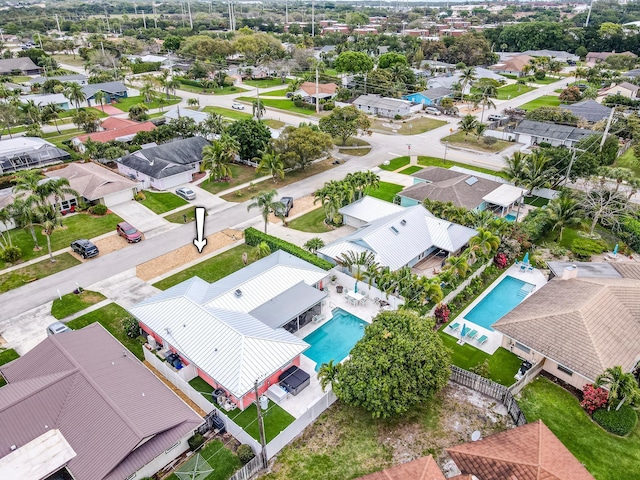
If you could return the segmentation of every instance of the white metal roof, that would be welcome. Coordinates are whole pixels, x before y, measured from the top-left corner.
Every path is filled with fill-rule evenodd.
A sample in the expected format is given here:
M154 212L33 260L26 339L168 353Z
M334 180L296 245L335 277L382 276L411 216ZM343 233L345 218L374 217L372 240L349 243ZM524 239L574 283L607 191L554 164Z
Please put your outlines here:
M522 188L507 184L503 184L483 197L483 200L489 203L505 207L512 205L516 201L527 191Z
M370 196L366 196L354 202L339 209L339 213L368 223L378 219L398 212L404 210L404 207L382 200Z

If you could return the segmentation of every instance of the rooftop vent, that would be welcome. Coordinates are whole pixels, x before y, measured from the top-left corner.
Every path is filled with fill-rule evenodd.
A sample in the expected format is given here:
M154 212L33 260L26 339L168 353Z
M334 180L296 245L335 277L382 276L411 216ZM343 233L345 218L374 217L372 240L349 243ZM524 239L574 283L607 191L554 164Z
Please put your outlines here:
M236 289L235 292L234 291L236 297L238 298L242 296L242 291L240 289Z
M398 234L399 232L396 227L392 226L391 225L390 229L394 234Z
M404 219L402 219L400 223L400 225L405 226L407 223L408 222Z
M465 183L471 186L478 182L478 178L474 176L472 176L465 180Z

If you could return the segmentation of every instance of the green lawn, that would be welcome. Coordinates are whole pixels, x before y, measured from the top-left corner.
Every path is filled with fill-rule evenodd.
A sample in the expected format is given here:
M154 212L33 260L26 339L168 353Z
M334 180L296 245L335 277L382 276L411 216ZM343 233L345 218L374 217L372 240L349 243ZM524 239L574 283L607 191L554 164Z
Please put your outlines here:
M288 90L287 88L283 88L283 89L274 90L269 92L260 93L260 96L271 97L285 97Z
M20 357L14 349L4 349L0 351L0 365L3 365L12 361ZM5 386L6 382L0 374L0 387Z
M117 224L123 220L115 214L109 214L99 217L95 217L84 213L80 213L67 217L63 217L64 228L56 228L51 236L51 247L53 252L68 247L72 241L81 238L85 238L90 239L106 233L115 229ZM13 244L22 250L22 260L27 261L41 256L48 255L46 239L45 235L41 233L41 229L36 225L35 230L39 245L44 248L39 251L33 251L34 245L30 232L25 229L14 229L9 232L10 233ZM4 268L8 265L0 259L0 269Z
M214 387L208 384L205 380L198 376L197 376L188 382L192 388L194 388L197 392L201 393L204 398L210 402L212 402L212 394Z
M549 95L545 95L524 104L518 107L527 111L536 109L542 107L556 107L560 105L560 101L558 96Z
M579 235L579 229L570 227L566 227L563 231L562 241L558 242L559 230L551 230L544 235L541 239L541 242L550 243L558 243L562 247L570 250L574 240L581 238L584 238ZM622 243L622 241L614 236L611 232L598 225L597 225L594 233L601 234L601 240L606 244L609 251L613 250L616 243ZM588 233L588 228L584 225L581 230Z
M186 269L162 280L152 285L161 290L165 290L194 276L197 276L208 282L214 282L242 268L244 265L242 261L242 254L246 252L249 256L250 261L252 247L242 244Z
M444 344L451 352L451 359L453 364L466 370L478 365L488 359L490 376L491 380L506 386L509 386L516 382L514 377L522 361L516 355L501 347L492 355L486 353L467 343L462 346L456 344L458 339L444 332L449 330L446 325L439 333Z
M397 194L405 188L401 185L381 181L378 189L374 190L369 193L370 196L390 202L392 202Z
M386 133L391 133L403 135L414 135L423 133L445 125L448 122L426 117L419 117L411 121L403 120L379 119L375 119L372 125L373 129Z
M57 54L52 56L56 61L70 65L75 66L82 67L84 64L84 60L79 54L73 55L61 54Z
M529 423L541 419L559 439L593 475L598 480L638 479L640 460L640 429L638 425L628 437L621 437L608 433L591 420L580 406L577 399L570 393L546 379L539 377L525 388L518 403Z
M291 83L291 79L287 79L283 82L281 78L266 78L268 79L250 80L243 80L243 84L248 85L254 87L265 88L274 87Z
M157 214L162 214L189 204L187 201L171 192L158 192L144 191L145 199L139 202Z
M360 148L340 148L338 149L339 153L346 155L355 156L362 156L366 155L371 152L371 147L364 147Z
M394 171L406 166L410 164L410 160L408 156L400 156L402 157L397 157L390 160L389 161L379 165L382 170L390 171Z
M143 96L132 96L134 97L123 98L113 105L115 107L126 112L128 112L131 107L140 103L141 103L148 107L149 109L160 108L160 104L157 98L150 102L146 102ZM167 106L173 105L179 103L182 99L176 96L171 96L168 100L165 93L155 92L159 95L162 95L165 101L163 108Z
M322 233L330 230L324 222L326 217L324 209L320 207L305 214L289 222L289 227L301 231L313 233Z
M483 141L476 136L472 134L467 135L461 131L442 138L440 142L448 142L453 145L475 150L480 150L495 153L503 150L512 144L511 142L500 140L498 140L494 143L490 145L485 144Z
M172 223L179 223L181 224L186 223L190 223L195 221L195 208L190 208L188 207L168 215L163 216L163 218ZM184 215L187 217L185 222Z
M311 110L300 107L295 106L292 100L288 99L261 99L264 106L288 111L294 113L305 115L315 115L315 110ZM255 100L255 98L247 97L238 97L236 100L246 102L250 104Z
M541 207L546 205L549 203L549 199L544 198L535 196L525 196L524 199L524 203L530 205L537 207Z
M625 153L616 159L613 166L617 167L626 168L632 171L634 176L640 179L640 161L636 158L635 153L633 148L629 148Z
M46 277L72 267L81 263L80 261L68 253L63 253L54 257L56 261L51 263L48 258L22 268L0 275L0 294L22 286L33 281Z
M415 165L408 167L398 172L399 173L407 175L410 175L423 169L423 167Z
M263 412L263 417L266 440L267 444L296 419L275 403L270 400L267 410ZM243 411L237 409L229 412L229 417L255 439L260 441L257 417L257 410L255 404L252 404Z
M265 119L261 121L272 129L279 129L285 126L285 122L279 121L281 120L269 119Z
M527 81L531 83L535 83L539 85L545 85L550 84L563 79L559 77L552 77L548 75L543 79L541 80L534 79L536 78L532 76L527 79Z
M19 84L26 82L32 78L28 76L18 75L14 75L16 76L10 76L10 80L8 80L12 83Z
M51 313L56 319L63 319L71 315L81 311L89 307L106 299L101 293L87 290L85 290L79 294L70 293L62 296L62 298L56 298L53 303Z
M222 116L231 120L237 120L248 119L252 118L252 114L245 111L241 111L219 107L208 106L204 107L203 111L208 112L214 112ZM251 112L251 107L244 107L249 109L247 111Z
M497 100L505 100L519 96L530 91L534 90L534 87L526 85L515 84L511 84L497 89Z
M206 89L202 87L194 86L181 83L179 89L185 91L192 93L206 94L219 95L225 95L236 94L241 93L246 91L246 89L234 86L225 86L222 88L208 88Z
M77 318L67 323L68 327L75 330L79 329L96 322L100 323L106 329L119 341L140 360L144 360L142 345L137 338L131 338L126 335L122 327L122 321L131 316L126 310L115 303L112 303Z
M418 164L424 166L436 166L446 168L451 168L452 166L456 166L479 172L501 177L508 180L508 176L502 172L459 162L452 161L448 160L444 161L443 159L434 157L424 156L418 156ZM409 158L407 157L399 157L402 158Z
M205 444L199 452L213 470L213 471L201 480L227 480L242 466L237 456L230 450L219 440L213 440ZM180 480L173 472L166 480Z
M211 182L207 179L199 184L199 187L211 193L215 194L236 186L253 181L264 176L256 172L256 168L250 166L233 164L231 166L232 179L228 182Z
M76 108L68 110L59 113L59 118L62 119L71 119L74 114L76 114L77 110ZM100 109L99 108L95 110L97 113L99 118L104 118L108 117L108 114L107 114ZM81 110L85 110L88 108L85 104L84 107L81 107ZM58 121L59 126L63 122L59 121ZM53 122L50 122L51 125L53 125Z

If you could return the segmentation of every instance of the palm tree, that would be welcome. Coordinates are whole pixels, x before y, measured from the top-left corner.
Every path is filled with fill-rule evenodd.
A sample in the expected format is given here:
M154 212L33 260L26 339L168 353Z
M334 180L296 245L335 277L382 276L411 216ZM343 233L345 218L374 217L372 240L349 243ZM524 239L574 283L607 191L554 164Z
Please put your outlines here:
M465 278L468 273L470 269L467 259L463 256L451 256L447 258L444 268L454 273L461 278Z
M25 116L29 123L35 124L39 124L41 120L41 114L40 109L33 100L29 100L20 104L19 108L22 114Z
M274 199L277 195L277 191L274 189L265 191L259 193L253 197L251 202L247 208L247 212L255 208L259 209L264 221L264 232L267 233L268 218L272 211L277 214L284 211L284 205L278 201L274 201Z
M527 155L523 154L522 152L516 151L511 158L505 156L503 157L507 166L501 170L508 176L509 180L517 185L522 185L525 178L525 170L527 162Z
M491 108L496 109L496 105L490 97L490 94L486 93L488 89L493 89L495 92L495 87L487 87L484 92L481 99L482 109L480 122L482 122L484 117L485 108Z
M459 126L460 130L465 133L465 136L474 131L478 123L477 119L472 115L468 114L460 121Z
M319 237L314 237L309 240L303 245L305 249L307 249L309 252L314 253L321 248L325 247L325 242Z
M467 86L469 86L477 79L476 75L476 71L474 67L467 67L462 70L460 78L461 88L462 93L461 98L462 99Z
M549 219L554 223L553 230L559 227L559 233L558 242L562 242L563 231L566 226L578 225L582 219L582 209L578 202L571 194L568 190L563 190L559 196L551 201L547 206L547 212L549 212Z
M497 250L500 244L500 238L487 229L480 228L477 235L471 238L469 242L471 252L480 252L483 257L489 257L493 252Z
M474 132L478 139L480 139L484 134L484 133L487 129L487 125L482 123L477 123L475 127Z
M51 235L53 234L55 227L55 221L50 219L51 214L56 212L51 212L49 208L40 206L41 207L37 207L37 211L36 215L41 219L41 223L38 224L43 228L42 232L46 237L49 256L51 264L55 262L52 252L51 245Z
M609 407L615 402L619 400L616 410L618 410L627 400L631 403L640 399L640 390L635 378L632 373L625 373L620 366L614 366L607 369L596 378L595 386L607 388L609 392Z
M224 129L224 121L222 116L214 112L210 112L207 117L201 125L202 132L206 134L208 133L216 135L221 135Z
M43 122L48 122L53 121L57 131L59 134L61 133L57 122L60 118L59 114L63 112L62 108L54 103L49 103L43 107L41 113Z
M338 211L343 205L346 192L344 188L343 182L333 180L326 183L314 193L314 204L320 201L325 213L327 221L333 224Z
M63 94L71 103L75 104L77 110L80 108L80 103L86 101L86 96L82 88L82 86L74 82L70 82L67 86Z
M260 159L259 164L256 171L259 173L269 174L272 178L275 184L277 178L283 179L285 174L284 169L284 164L280 155L281 154L270 152L265 152Z
M34 223L38 220L34 208L36 198L33 196L23 198L16 198L11 206L11 213L17 225L21 227L29 230L34 244L34 251L39 251L41 248L38 243L38 239L35 232Z
M62 222L58 203L67 196L72 196L76 198L80 197L79 193L70 187L69 179L63 178L50 178L43 182L39 183L34 192L38 200L38 204L43 207L48 207L50 210L48 219L55 222L59 221L60 226L62 226Z
M147 81L143 83L143 84L139 91L140 91L140 94L145 97L144 98L146 103L150 103L155 95L155 91L153 89L154 85L149 81Z
M261 120L261 119L264 114L266 110L263 103L260 99L257 99L253 101L252 105L252 109L253 115L257 120Z
M3 231L0 231L0 250L12 246L12 241L10 233L7 227L12 219L12 215L9 206L4 208L0 208L0 224L2 224L4 228ZM5 239L5 231L7 237Z
M320 367L317 374L318 379L323 393L328 385L335 386L341 366L341 364L334 364L334 360L331 360L327 363L323 363Z
M536 188L549 187L549 180L555 170L553 167L549 167L550 158L539 152L534 152L526 156L527 161L524 170L523 186L527 188L528 192L532 192Z
M356 252L349 250L341 255L337 260L341 264L348 269L355 280L354 291L357 291L358 282L363 280L367 277L364 273L369 266L376 264L375 255L370 251L356 253Z
M220 179L226 177L232 178L231 164L235 159L240 147L236 139L224 133L221 138L210 145L203 148L202 157L201 171L210 170L208 181Z
M95 102L99 104L101 107L103 114L104 112L104 104L107 97L105 93L103 91L99 90L93 96Z
M253 258L256 260L263 258L271 254L271 250L267 242L263 241L254 247L253 252Z

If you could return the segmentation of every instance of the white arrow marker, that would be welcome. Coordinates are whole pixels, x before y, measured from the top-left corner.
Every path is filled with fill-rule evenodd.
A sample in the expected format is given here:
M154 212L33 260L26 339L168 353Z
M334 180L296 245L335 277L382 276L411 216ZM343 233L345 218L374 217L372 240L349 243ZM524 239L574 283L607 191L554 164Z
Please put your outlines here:
M204 236L205 212L205 207L195 207L195 216L197 237L192 241L201 254L202 250L207 243L207 239Z

